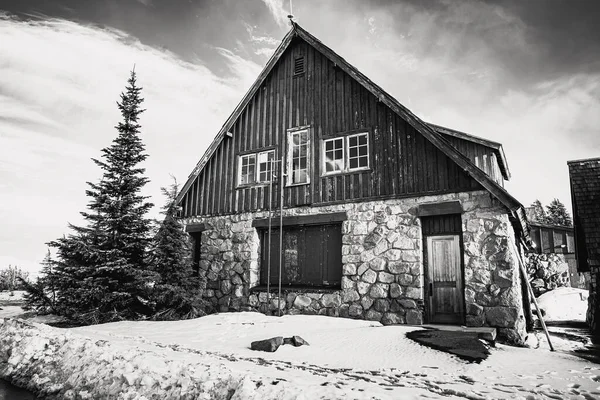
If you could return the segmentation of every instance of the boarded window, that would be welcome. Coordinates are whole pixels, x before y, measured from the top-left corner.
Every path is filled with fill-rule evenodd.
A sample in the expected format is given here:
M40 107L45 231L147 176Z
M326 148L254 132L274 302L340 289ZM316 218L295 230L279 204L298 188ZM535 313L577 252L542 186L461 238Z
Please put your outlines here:
M324 225L284 227L282 261L282 285L291 286L315 286L340 287L342 273L341 250L342 245L341 236L341 224ZM261 284L266 284L269 276L267 272L270 258L270 283L277 286L279 277L279 229L272 229L269 254L269 234L268 229L260 230L261 244Z

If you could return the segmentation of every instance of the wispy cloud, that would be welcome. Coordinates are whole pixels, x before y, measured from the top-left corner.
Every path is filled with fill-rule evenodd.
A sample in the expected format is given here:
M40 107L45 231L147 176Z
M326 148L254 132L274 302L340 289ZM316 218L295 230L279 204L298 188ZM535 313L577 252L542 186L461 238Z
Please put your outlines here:
M0 264L8 259L32 270L32 259L41 260L45 252L45 242L61 236L66 230L67 222L78 223L87 202L85 195L86 181L96 181L101 173L89 157L100 157L100 149L110 144L116 134L114 127L120 118L115 102L125 85L130 70L135 63L147 110L141 117L142 135L149 157L144 165L151 180L146 192L156 204L162 204L159 187L170 184L170 173L184 181L222 123L258 74L259 66L225 49L219 49L214 53L223 57L230 70L231 79L223 80L204 66L183 62L173 54L146 46L122 32L87 26L63 20L24 21L4 15L0 15L0 97L0 205L0 218L3 222L0 232Z
M285 27L288 23L287 15L290 14L284 8L284 4L285 0L262 0L277 23L281 27Z

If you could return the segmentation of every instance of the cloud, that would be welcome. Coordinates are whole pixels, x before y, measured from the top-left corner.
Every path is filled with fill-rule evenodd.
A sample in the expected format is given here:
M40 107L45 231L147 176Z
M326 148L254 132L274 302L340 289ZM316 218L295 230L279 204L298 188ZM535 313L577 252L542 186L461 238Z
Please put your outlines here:
M288 26L288 11L285 10L283 4L285 0L262 0L277 23L280 27L284 27Z
M146 110L141 116L142 136L149 157L144 165L151 180L146 192L158 206L163 203L159 188L170 184L170 174L174 174L180 182L184 181L228 115L257 76L260 67L225 49L213 50L218 58L220 54L230 71L227 81L203 66L182 61L174 54L143 45L136 39L120 31L98 28L58 19L25 21L5 15L0 15L0 102L0 205L0 218L3 222L0 232L0 261L11 259L30 264L21 266L33 270L45 253L45 242L55 239L67 231L67 222L81 223L80 211L84 211L88 200L85 196L86 181L96 181L102 174L89 157L100 157L100 149L109 145L116 135L114 127L121 118L115 103L124 89L131 68L135 64Z

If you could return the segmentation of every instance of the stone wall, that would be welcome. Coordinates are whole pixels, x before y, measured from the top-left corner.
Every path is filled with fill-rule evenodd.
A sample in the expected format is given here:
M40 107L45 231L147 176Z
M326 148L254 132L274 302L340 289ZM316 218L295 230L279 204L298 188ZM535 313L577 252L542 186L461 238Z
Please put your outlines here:
M600 337L600 266L590 266L590 292L588 300L588 307L586 319L592 334L596 337Z
M208 282L205 296L221 311L257 310L268 313L277 312L278 304L284 314L304 313L357 318L379 321L385 324L421 324L424 319L423 241L420 221L415 212L418 205L457 200L462 204L465 285L466 323L471 326L496 326L509 341L520 342L524 333L524 325L517 263L510 242L515 239L505 209L485 191L359 203L351 203L317 207L301 207L284 210L284 216L323 214L345 211L348 219L342 223L342 258L343 268L340 290L285 290L278 302L277 294L259 290L259 240L257 230L251 226L253 219L268 218L267 212L187 219L187 223L204 223L207 228L202 234L201 260L200 267Z
M525 255L525 261L530 282L535 296L537 297L546 292L561 287L566 287L570 286L569 265L564 254L550 253L544 253L540 254L530 253Z

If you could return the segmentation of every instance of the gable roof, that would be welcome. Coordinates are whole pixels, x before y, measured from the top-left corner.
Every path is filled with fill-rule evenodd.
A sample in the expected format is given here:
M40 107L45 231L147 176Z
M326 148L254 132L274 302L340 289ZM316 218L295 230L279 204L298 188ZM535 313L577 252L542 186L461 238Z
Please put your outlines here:
M579 271L589 271L589 266L600 266L600 158L577 160L567 162L569 170L576 244L577 262Z
M511 176L508 165L502 145L502 144L456 130L437 125L430 123L427 124L439 133L476 143L493 149L498 161L499 167L505 180L509 180Z
M529 232L524 207L502 187L490 178L487 174L472 163L469 158L460 152L447 140L431 126L419 118L357 69L311 34L293 21L292 26L256 80L221 128L213 141L197 164L175 201L180 202L187 191L193 183L196 177L216 150L228 131L237 119L258 90L291 43L293 39L297 37L302 39L317 50L337 66L358 82L378 99L406 121L416 130L472 177L510 210L513 219L518 225L527 243L529 243ZM460 133L473 139L471 135ZM457 136L459 131L453 131Z

